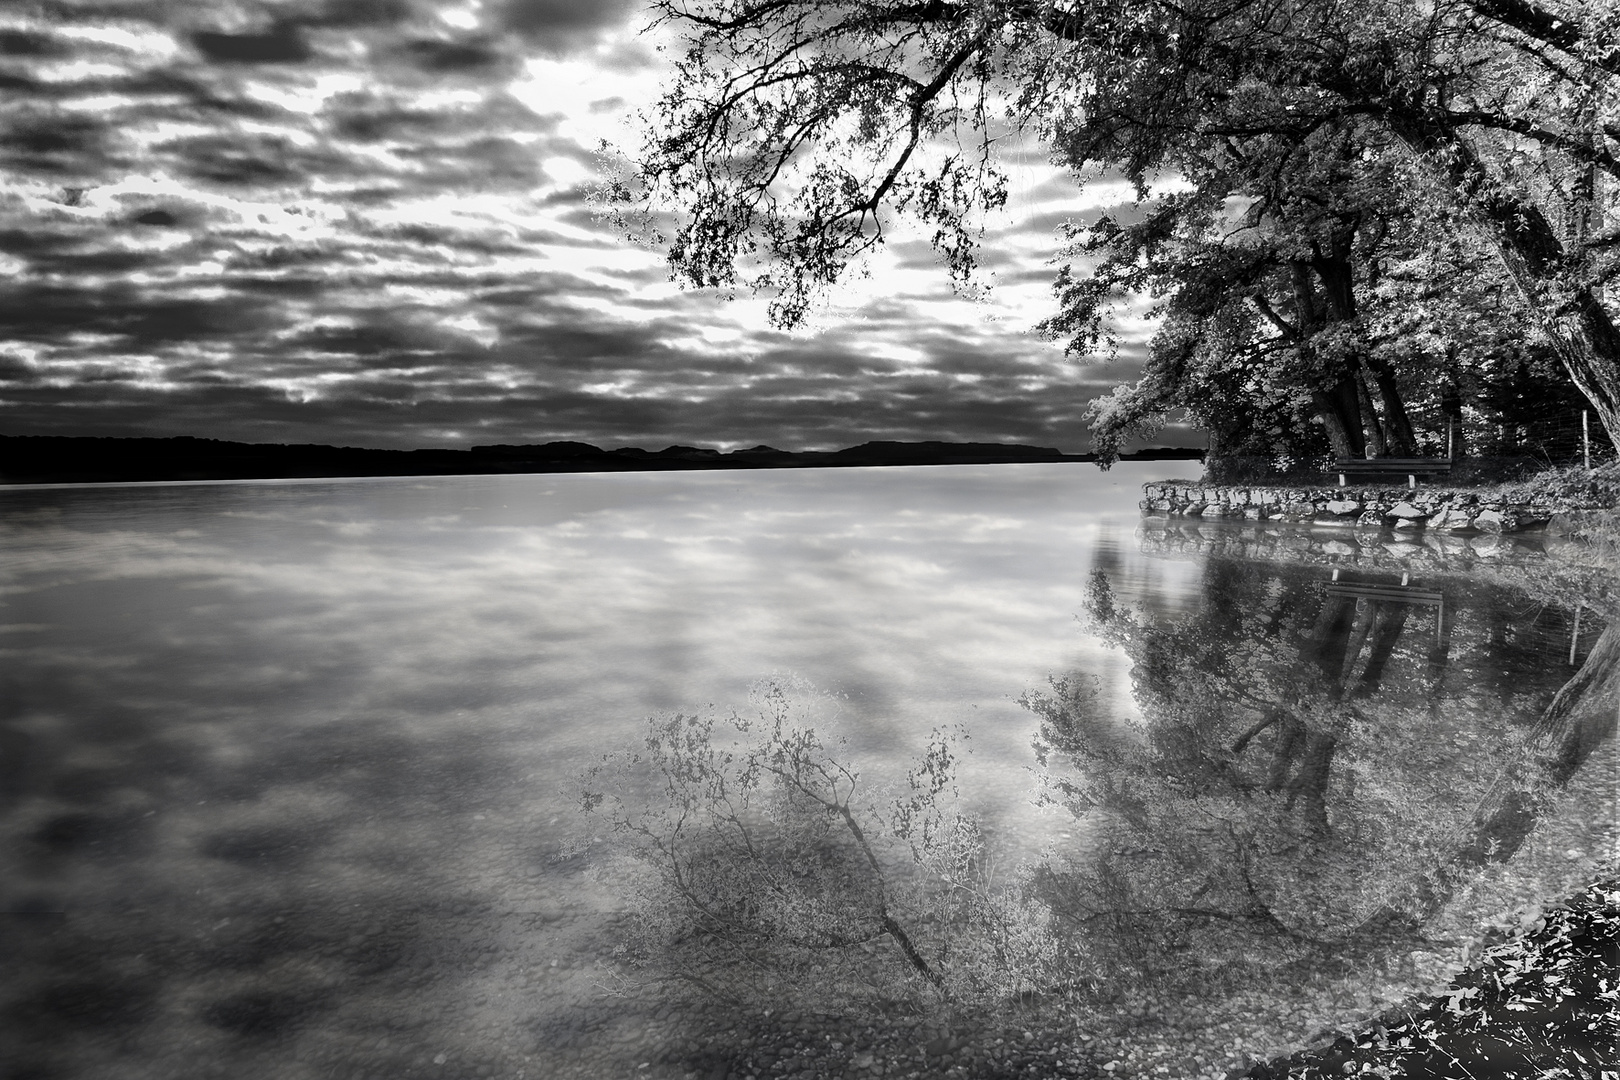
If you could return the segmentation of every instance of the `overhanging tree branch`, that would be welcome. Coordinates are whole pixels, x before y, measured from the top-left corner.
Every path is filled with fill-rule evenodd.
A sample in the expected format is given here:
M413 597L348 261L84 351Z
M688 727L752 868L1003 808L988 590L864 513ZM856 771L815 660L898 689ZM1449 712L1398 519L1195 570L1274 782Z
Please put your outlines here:
M1620 46L1597 43L1588 36L1579 22L1526 0L1467 0L1467 6L1479 14L1534 39L1556 47L1572 56L1612 74L1620 75Z

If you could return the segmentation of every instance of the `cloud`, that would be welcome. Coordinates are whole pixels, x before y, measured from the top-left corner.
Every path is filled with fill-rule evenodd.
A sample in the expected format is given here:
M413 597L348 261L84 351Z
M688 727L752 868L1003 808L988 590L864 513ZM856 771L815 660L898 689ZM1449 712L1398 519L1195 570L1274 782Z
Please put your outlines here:
M487 40L470 39L466 40L412 40L404 45L403 52L422 69L429 72L462 72L475 71L482 74L499 65L506 59L505 53Z
M554 54L570 51L592 42L607 32L620 26L634 6L633 0L507 0L499 9L499 20L504 27L517 33L543 51Z
M520 2L460 6L291 0L279 3L59 7L51 22L0 18L0 73L22 80L0 111L0 211L0 428L13 433L170 434L391 446L574 439L601 444L835 447L881 438L1017 441L1083 450L1082 403L1140 352L1136 338L1113 368L1082 370L1028 331L1048 310L1054 225L1119 195L1105 184L1087 199L1026 145L1011 154L1016 214L988 222L981 263L994 289L978 301L953 297L927 240L902 226L863 279L835 289L813 332L784 335L765 325L762 299L675 289L659 254L624 242L597 214L588 196L599 172L598 139L625 139L624 115L655 92L656 56L625 4Z
M302 63L311 59L313 54L297 24L277 23L266 32L233 34L208 31L198 31L190 35L191 41L208 60L218 63L265 64Z

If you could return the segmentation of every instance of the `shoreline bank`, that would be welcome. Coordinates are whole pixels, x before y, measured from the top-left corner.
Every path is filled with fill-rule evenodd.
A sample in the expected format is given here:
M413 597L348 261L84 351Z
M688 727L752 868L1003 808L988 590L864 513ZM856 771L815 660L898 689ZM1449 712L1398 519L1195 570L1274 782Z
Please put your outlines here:
M1620 532L1620 511L1599 501L1472 488L1426 486L1415 489L1389 486L1301 487L1256 485L1215 485L1177 480L1144 483L1140 507L1145 515L1258 524L1273 523L1384 531L1416 537L1425 532L1468 536L1542 532L1560 537Z

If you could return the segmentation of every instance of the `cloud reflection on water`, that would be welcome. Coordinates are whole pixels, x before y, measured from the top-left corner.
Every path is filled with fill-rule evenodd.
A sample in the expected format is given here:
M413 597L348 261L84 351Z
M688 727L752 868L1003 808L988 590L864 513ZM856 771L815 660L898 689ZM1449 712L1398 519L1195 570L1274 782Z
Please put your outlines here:
M588 990L578 967L563 965L551 998L517 989L560 952L593 947L563 914L604 901L554 857L578 825L564 801L569 778L601 752L634 741L648 712L741 701L754 679L789 670L846 699L846 730L864 764L909 757L936 723L967 721L975 737L971 795L994 820L1033 825L1025 779L1033 721L1012 700L1052 671L1107 662L1073 627L1092 551L1110 513L1133 525L1138 469L1032 466L734 474L503 477L4 491L1 495L11 575L5 590L5 731L8 789L0 806L7 906L67 912L66 930L12 948L30 996L67 995L56 1020L114 1034L139 1020L140 1046L87 1051L69 1069L135 1057L159 1062L197 1040L222 1063L253 1060L239 1040L320 1032L319 1055L349 1053L382 1014L419 1014L444 995L448 1028L415 1033L477 1046L494 1036L452 1035L456 1017L477 1019L513 1048L534 1037L501 1027L503 1009L532 1020ZM25 1039L23 1052L51 1058L67 1051ZM97 998L89 984L127 988Z

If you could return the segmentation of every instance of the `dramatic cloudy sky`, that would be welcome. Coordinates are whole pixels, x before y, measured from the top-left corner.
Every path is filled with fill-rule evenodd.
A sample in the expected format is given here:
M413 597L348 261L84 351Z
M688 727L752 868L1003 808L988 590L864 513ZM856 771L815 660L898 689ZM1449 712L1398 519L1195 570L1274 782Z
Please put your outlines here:
M927 244L902 237L807 330L785 335L765 325L762 302L677 290L657 253L628 244L594 216L586 198L599 177L598 140L631 145L630 112L653 97L663 68L635 0L23 0L0 11L0 434L170 435L400 447L577 439L603 445L831 448L873 439L977 439L1085 449L1082 404L1130 372L1130 362L1082 369L1030 331L1050 307L1048 287L1061 222L1123 192L1107 184L1083 200L1035 147L1013 160L1014 195L987 238L994 288L987 300L954 298Z

